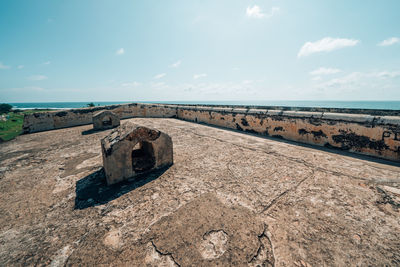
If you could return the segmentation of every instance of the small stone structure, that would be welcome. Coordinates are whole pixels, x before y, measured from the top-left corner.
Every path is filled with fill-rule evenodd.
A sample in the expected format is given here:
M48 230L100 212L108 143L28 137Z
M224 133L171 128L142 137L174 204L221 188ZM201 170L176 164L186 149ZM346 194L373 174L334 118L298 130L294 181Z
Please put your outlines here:
M173 164L173 146L171 137L160 131L129 123L115 129L107 136L101 140L103 162L107 183L111 185L149 171L169 166Z
M108 129L116 127L120 125L120 120L118 116L114 113L110 111L106 110L104 110L94 114L92 119L93 121L93 129L95 130L99 130Z

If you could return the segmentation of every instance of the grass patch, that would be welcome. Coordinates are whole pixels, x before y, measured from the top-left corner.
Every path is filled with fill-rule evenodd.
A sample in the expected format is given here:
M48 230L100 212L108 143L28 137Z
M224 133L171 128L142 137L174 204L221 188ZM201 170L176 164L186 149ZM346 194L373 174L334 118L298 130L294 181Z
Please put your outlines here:
M23 119L24 115L21 111L21 113L15 113L11 112L4 115L9 116L9 118L5 121L0 121L0 137L3 141L7 141L12 139L21 134L22 132Z
M42 111L46 111L44 110L23 110L25 111L17 112L18 113L11 112L4 114L7 118L7 121L0 121L0 137L2 141L8 141L14 138L22 133L22 130L24 115Z

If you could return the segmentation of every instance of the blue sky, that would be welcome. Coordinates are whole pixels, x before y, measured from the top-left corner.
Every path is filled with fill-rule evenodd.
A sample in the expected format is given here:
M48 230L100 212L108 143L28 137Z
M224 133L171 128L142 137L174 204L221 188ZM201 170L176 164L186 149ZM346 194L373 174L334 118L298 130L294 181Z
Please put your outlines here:
M263 1L225 0L111 1L99 0L39 1L3 0L0 4L0 102L93 101L244 100L400 100L400 1L350 0L267 0Z

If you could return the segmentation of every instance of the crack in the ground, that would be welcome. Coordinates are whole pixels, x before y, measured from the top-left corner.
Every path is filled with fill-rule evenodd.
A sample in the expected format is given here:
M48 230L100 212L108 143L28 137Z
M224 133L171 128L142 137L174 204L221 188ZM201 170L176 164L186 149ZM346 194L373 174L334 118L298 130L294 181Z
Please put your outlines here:
M174 258L171 252L163 252L158 249L153 240L151 240L151 243L157 253L163 256L169 256L171 259L176 265L176 266L181 267L181 266Z
M295 190L304 182L308 179L313 176L314 172L312 169L312 174L304 178L298 183L294 186L286 190L281 193L271 201L268 205L264 206L264 208L259 212L260 214L265 212L269 210L272 206L276 204L279 200L290 192Z
M222 232L226 235L229 236L227 232L225 230L221 229L216 229L218 230L213 229L211 230L210 230L204 233L203 236L204 241L206 236L211 234L212 233Z
M377 200L376 203L379 204L389 204L396 210L400 208L400 203L398 203L394 200L393 199L385 190L379 187L376 187L377 191L381 194L381 199Z
M232 170L231 171L230 164L232 163L232 159L230 160L229 160L227 164L226 164L228 172L231 176L237 179L240 178L236 176Z
M266 255L265 254L266 259L262 261L262 266L267 266L268 263L271 266L275 266L275 257L274 252L272 247L272 243L270 239L266 233L267 229L267 227L264 223L263 232L259 235L257 236L259 244L259 246L256 253L248 262L248 263L252 263L256 261L263 251L265 251ZM264 245L263 240L264 239L268 240L267 241L268 248Z
M228 161L226 165L229 175L237 179L239 179L243 177L241 176L237 176L233 170L232 170L230 166L233 164L233 159L232 159ZM271 176L278 172L278 170L274 170L273 172L267 174L266 176Z

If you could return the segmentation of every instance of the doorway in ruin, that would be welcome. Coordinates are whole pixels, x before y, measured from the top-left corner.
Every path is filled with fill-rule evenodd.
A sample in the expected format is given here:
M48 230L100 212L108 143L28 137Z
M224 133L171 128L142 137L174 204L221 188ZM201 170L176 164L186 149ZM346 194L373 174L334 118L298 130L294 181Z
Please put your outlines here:
M155 164L155 158L153 146L150 142L143 141L136 144L132 151L132 167L134 172L137 173L144 172L153 168Z
M111 126L112 124L112 118L109 116L105 116L102 120L102 125L105 126Z

